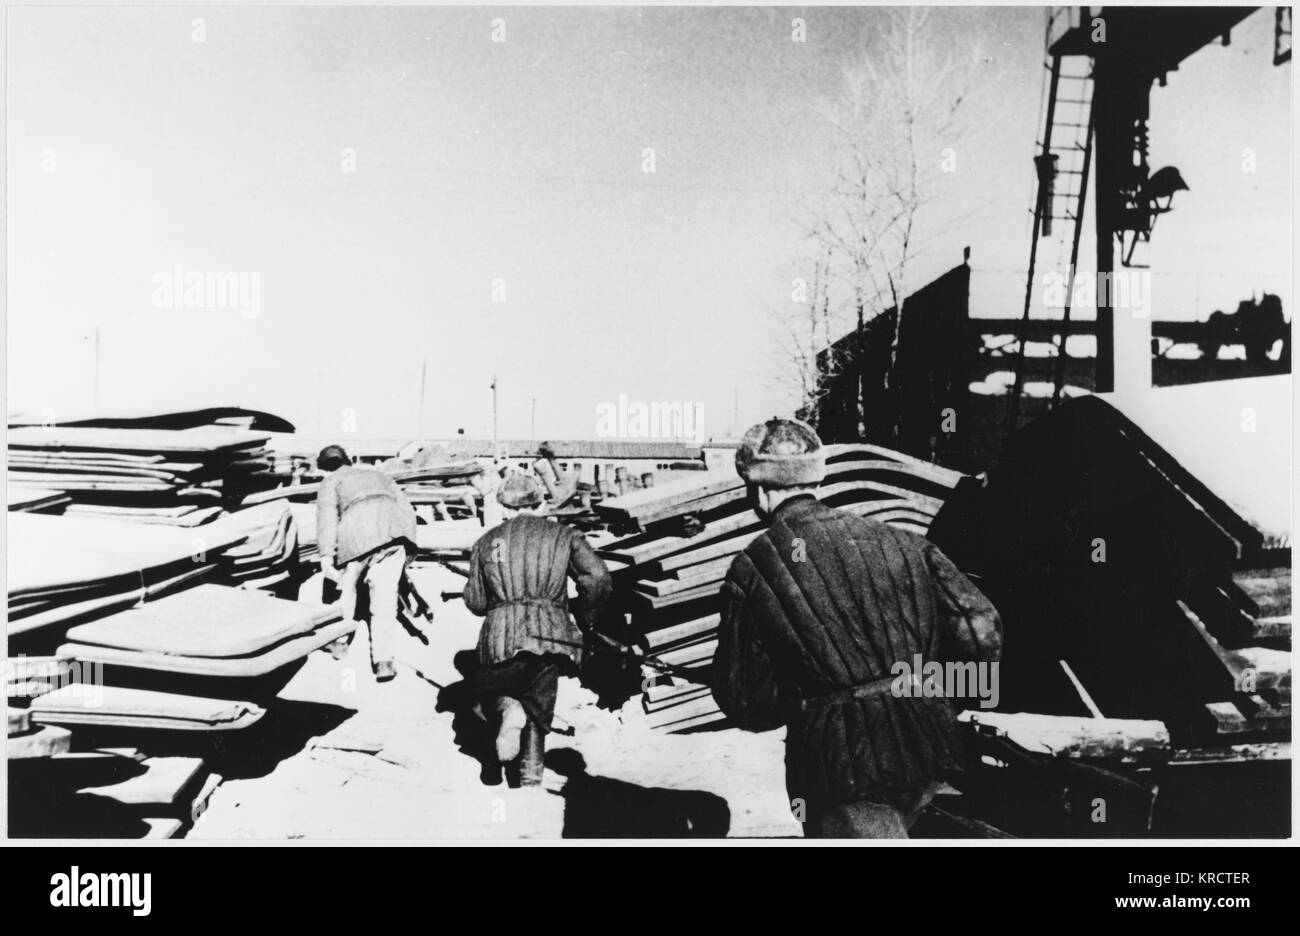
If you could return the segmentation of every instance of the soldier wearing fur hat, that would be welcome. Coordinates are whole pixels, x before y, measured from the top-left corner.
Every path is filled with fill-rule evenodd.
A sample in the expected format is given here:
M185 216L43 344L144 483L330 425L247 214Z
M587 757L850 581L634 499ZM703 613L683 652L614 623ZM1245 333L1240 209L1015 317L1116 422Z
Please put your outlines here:
M545 734L551 727L559 675L573 675L581 661L583 634L596 620L612 589L610 575L581 532L540 516L544 500L540 484L533 476L514 472L503 480L497 495L508 519L484 533L472 550L464 599L471 612L485 617L477 646L481 667L475 675L475 692L485 715L499 724L495 749L502 765L518 761L520 784L530 786L541 784ZM571 619L566 580L576 581L577 597Z
M736 466L767 529L733 561L723 587L724 606L713 670L717 703L740 727L760 732L786 725L786 779L792 810L810 837L904 837L944 773L960 769L962 760L952 699L899 691L894 666L898 661L997 661L1001 651L1001 623L993 605L924 537L823 505L814 494L825 473L824 451L814 429L796 420L774 419L748 431L736 455Z

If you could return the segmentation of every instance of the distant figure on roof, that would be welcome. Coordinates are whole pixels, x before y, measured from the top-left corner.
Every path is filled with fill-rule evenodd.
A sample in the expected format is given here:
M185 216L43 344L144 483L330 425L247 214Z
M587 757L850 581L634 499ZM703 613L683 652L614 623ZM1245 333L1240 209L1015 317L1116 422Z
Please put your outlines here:
M416 547L416 518L413 508L392 477L374 468L353 467L344 448L331 444L320 451L316 464L325 475L317 496L317 533L321 567L327 578L339 584L347 600L351 600L363 584L367 588L370 619L370 644L372 669L379 683L395 678L395 644L399 627L398 614L399 592L409 556Z
M473 547L463 601L472 613L485 616L477 647L481 666L475 676L475 690L484 717L497 726L496 751L501 765L517 765L520 786L538 786L542 781L545 734L551 729L559 676L573 674L582 660L584 633L594 625L612 590L609 572L581 532L538 515L544 501L541 485L532 475L516 472L505 476L497 495L508 519L486 532ZM566 580L574 578L578 593L571 620Z
M786 725L786 782L792 811L809 837L858 838L904 837L947 771L960 769L963 759L952 699L917 691L895 671L898 665L998 660L1001 650L1001 624L995 608L939 550L921 536L826 506L813 495L825 475L825 455L815 429L797 420L775 419L749 429L736 455L736 467L767 530L747 546L730 567L722 589L723 607L713 671L713 693L721 709L745 730L765 731Z

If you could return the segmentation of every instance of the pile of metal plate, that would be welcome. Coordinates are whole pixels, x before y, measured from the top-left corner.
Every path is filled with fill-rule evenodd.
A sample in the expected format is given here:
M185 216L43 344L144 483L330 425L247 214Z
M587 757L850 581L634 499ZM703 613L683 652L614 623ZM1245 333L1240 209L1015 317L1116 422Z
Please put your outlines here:
M95 503L73 503L63 512L65 516L122 520L150 524L189 528L199 526L212 521L222 514L221 507L214 505L203 506L195 503L161 506L129 506Z
M675 733L724 721L707 686L708 672L717 644L721 585L735 556L763 531L763 523L750 506L743 483L734 471L715 471L604 500L595 511L615 527L637 531L598 550L614 575L616 610L630 616L632 629L644 637L651 663L643 703L652 725ZM816 495L831 506L923 534L962 474L876 445L827 445L827 474Z
M343 620L339 607L279 599L266 593L212 584L207 584L146 605L70 629L56 656L72 663L104 666L108 682L136 688L154 688L150 674L202 677L248 681L275 675L280 683L286 680L285 668L298 668L309 653L353 632L356 622ZM183 685L178 681L168 680L168 685Z
M265 444L269 436L228 428L211 427L181 430L102 428L57 426L17 428L9 430L7 455L9 485L67 492L77 501L155 503L191 499L220 500L224 495L241 494L258 486L258 478L272 472Z
M8 487L7 492L8 511L31 512L61 512L64 507L71 503L71 498L63 492L31 487L20 488Z
M210 536L201 547L190 530L117 521L12 512L8 518L8 629L13 653L15 636L33 640L48 634L58 641L69 624L117 611L190 585L212 572L221 550L240 540L240 531L227 531L232 538L220 539ZM24 645L18 648L30 652L32 648Z
M298 525L295 513L287 501L275 501L234 511L222 516L211 528L217 543L235 541L237 545L221 547L217 559L219 580L252 588L270 588L291 579L300 562ZM200 539L207 533L205 529L196 532Z
M54 657L21 657L10 660L7 677L9 775L25 812L11 816L11 829L34 835L174 836L190 822L221 778L207 768L211 758L221 760L231 743L201 740L253 728L264 718L279 692L311 652L351 633L355 626L335 609L310 603L281 600L259 591L207 584L102 619L72 627Z

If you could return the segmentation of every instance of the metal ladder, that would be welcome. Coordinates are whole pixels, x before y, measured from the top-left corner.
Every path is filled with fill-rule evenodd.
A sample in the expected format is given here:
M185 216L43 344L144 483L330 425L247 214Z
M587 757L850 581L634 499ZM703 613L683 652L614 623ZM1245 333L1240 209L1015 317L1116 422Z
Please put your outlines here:
M1059 272L1065 295L1059 319L1064 326L1056 333L1056 357L1042 359L1053 366L1040 374L1053 380L1052 407L1059 403L1065 380L1066 345L1093 148L1093 120L1091 59L1085 56L1065 56L1050 53L1044 65L1049 75L1045 125L1038 155L1034 158L1038 181L1024 307L1015 354L1015 379L1008 398L1005 432L1010 433L1019 427L1021 399L1030 362L1025 353L1037 274L1044 269ZM1067 24L1078 8L1053 8L1048 14L1047 43L1050 48L1053 35L1063 17ZM1040 241L1048 241L1044 257L1039 260Z

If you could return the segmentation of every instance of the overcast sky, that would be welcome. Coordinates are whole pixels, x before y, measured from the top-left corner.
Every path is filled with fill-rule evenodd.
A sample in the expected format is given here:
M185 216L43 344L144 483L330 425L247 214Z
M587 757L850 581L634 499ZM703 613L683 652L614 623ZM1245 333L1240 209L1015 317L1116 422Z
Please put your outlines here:
M834 95L845 59L872 44L879 10L825 9L44 8L8 9L8 385L10 410L85 408L94 401L93 336L99 332L99 404L119 408L235 403L281 413L313 436L414 437L419 426L421 368L427 369L424 435L491 432L489 382L499 378L502 437L527 437L533 397L539 437L594 437L599 404L627 399L703 402L707 434L721 437L792 405L776 378L774 311L786 303L803 254L795 220L828 165L817 101ZM1202 317L1264 288L1281 293L1290 312L1289 67L1271 66L1271 7L1239 26L1230 46L1203 49L1152 96L1152 165L1176 164L1191 186L1158 229L1153 254L1157 318ZM1042 9L941 10L944 41L975 37L987 52L985 92L999 119L960 153L950 192L958 222L935 221L913 275L918 284L960 262L962 245L972 246L974 313L1019 314L1027 255L1033 154L1042 88ZM259 314L159 306L155 275L183 271L257 274ZM807 42L791 42L791 17L806 18ZM494 18L505 18L506 42L492 42ZM1254 149L1256 171L1242 172L1242 149ZM654 150L654 173L644 172L646 148Z

